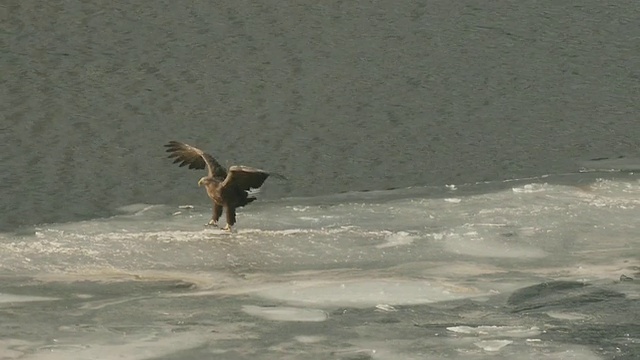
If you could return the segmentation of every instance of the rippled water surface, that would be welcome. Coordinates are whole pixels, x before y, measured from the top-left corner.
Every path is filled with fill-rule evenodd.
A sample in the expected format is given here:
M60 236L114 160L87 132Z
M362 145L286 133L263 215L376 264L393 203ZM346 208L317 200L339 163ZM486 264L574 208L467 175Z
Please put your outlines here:
M553 1L522 3L502 1L480 4L470 1L376 1L361 1L284 4L151 1L58 1L6 0L0 7L0 98L0 166L0 227L10 229L21 224L67 221L113 215L116 208L134 203L172 204L206 202L194 187L199 176L171 166L164 158L161 145L172 139L194 144L211 152L224 164L245 164L284 174L292 181L265 189L266 197L327 195L335 192L470 183L577 171L576 162L595 158L625 156L638 157L640 86L639 81L638 8L634 1L586 1L578 5Z

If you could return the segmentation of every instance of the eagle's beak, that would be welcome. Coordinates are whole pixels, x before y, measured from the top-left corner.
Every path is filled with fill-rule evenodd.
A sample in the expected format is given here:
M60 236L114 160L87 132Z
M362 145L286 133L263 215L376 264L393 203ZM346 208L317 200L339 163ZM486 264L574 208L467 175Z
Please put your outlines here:
M203 179L200 179L198 182L198 186L200 187L203 183Z

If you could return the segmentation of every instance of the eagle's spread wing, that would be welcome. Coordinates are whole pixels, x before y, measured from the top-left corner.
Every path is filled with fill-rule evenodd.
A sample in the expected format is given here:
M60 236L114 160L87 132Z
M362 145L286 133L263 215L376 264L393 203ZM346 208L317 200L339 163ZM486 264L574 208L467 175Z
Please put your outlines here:
M169 158L175 158L173 162L178 163L182 167L187 165L191 169L204 169L206 165L210 177L214 177L223 179L227 177L226 169L218 163L212 156L193 146L175 141L171 141L167 144L163 146L167 147L166 152L170 152Z
M262 186L262 185L269 175L269 173L259 169L243 166L230 166L229 173L222 185L222 187L234 186L244 191L247 191L252 188L256 189Z

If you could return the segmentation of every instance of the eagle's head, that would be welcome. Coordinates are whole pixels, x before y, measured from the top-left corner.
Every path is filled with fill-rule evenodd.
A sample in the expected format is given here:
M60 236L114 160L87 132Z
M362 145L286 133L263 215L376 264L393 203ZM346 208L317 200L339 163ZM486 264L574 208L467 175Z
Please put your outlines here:
M211 182L211 179L208 177L202 177L198 182L198 186L201 187L199 186L205 185Z

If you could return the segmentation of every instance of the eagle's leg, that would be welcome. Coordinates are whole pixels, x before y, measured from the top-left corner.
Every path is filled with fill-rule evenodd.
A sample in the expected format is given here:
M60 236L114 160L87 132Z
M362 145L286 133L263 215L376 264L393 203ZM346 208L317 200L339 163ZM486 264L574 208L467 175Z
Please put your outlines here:
M218 221L222 213L222 211L223 207L214 203L213 206L213 212L212 219L206 224L204 225L209 226L216 226L218 225Z
M234 207L226 206L228 207L225 207L226 218L226 222L227 222L223 230L230 232L232 232L232 226L235 224L236 220L236 212Z

